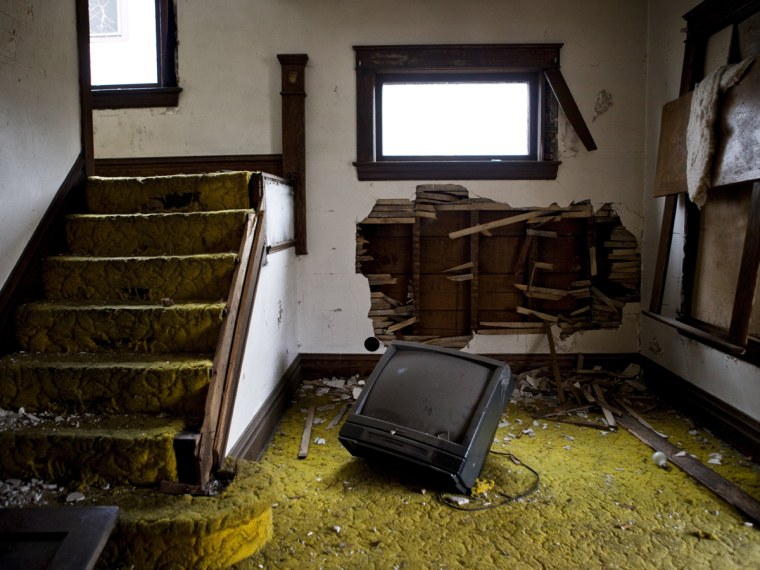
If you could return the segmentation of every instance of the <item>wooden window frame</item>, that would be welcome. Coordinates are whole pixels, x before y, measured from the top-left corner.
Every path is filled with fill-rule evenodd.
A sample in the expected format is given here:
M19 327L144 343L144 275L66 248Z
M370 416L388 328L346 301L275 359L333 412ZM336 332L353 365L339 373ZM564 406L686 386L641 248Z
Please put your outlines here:
M354 46L357 96L357 159L354 163L359 180L502 179L556 179L559 162L544 142L547 137L547 123L543 111L548 93L544 85L549 85L562 109L588 150L596 150L596 145L560 72L559 55L562 44L469 44L456 45ZM536 109L532 135L535 139L530 157L411 157L400 160L383 158L379 150L379 90L388 78L397 78L402 75L417 77L456 76L463 79L487 76L537 76L534 103Z
M93 109L134 108L161 107L174 107L178 105L179 95L182 90L177 84L176 63L176 16L173 0L155 0L156 8L157 75L157 82L149 84L134 84L99 86L91 86Z

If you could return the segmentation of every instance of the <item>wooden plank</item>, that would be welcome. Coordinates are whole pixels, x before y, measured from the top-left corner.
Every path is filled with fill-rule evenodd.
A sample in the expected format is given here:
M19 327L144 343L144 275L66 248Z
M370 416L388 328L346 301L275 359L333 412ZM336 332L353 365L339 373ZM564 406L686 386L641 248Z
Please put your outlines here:
M529 228L525 230L527 235L538 237L551 238L559 238L559 233L555 231L539 230Z
M228 371L225 381L214 440L213 457L215 469L222 466L226 452L230 425L242 369L244 355L247 344L255 299L261 268L265 257L264 253L266 244L266 227L265 212L261 211L261 219L256 228L251 248L238 310L230 353Z
M625 414L618 419L618 423L640 440L655 450L664 453L670 461L713 492L722 499L742 512L756 522L760 524L760 502L729 481L725 479L688 454L680 455L682 450L668 441L627 414Z
M518 275L522 274L533 242L534 238L533 236L527 235L523 243L518 260L516 264L514 274Z
M569 122L588 151L596 150L597 146L579 109L559 68L551 68L549 69L544 69L544 73L556 97L558 102Z
M298 454L298 459L303 459L307 457L308 453L311 436L312 427L315 414L315 406L310 406L307 412L307 416L305 422Z
M562 383L562 378L559 366L553 335L550 324L546 321L545 325L545 329L550 349L553 374L555 380L558 398L560 403L564 403L565 399Z
M387 328L386 334L391 334L414 324L417 322L417 317L413 316L408 319L393 325Z
M755 182L753 186L750 209L734 299L731 322L729 330L729 340L734 344L746 347L749 337L749 331L760 264L760 182Z
M651 294L649 309L652 313L657 314L661 313L664 297L667 275L667 271L671 249L672 241L678 197L675 193L666 197L663 210L657 255Z
M473 264L471 273L472 277L469 288L470 292L469 304L470 320L470 330L475 330L478 322L479 308L479 278L480 248L479 250L480 241L480 237L477 233L470 236L469 250L470 259ZM480 212L476 211L470 211L470 225L477 225L480 221Z
M396 224L414 224L416 220L416 217L375 217L371 218L367 217L359 223L363 225L373 225Z
M686 191L686 131L689 120L692 95L692 91L675 100L665 104L662 109L659 142L654 184L653 189L653 196L659 197Z
M327 431L328 430L335 428L345 414L349 407L349 404L344 404L335 415L331 420L326 427Z
M460 271L473 268L474 264L472 261L471 261L452 267L451 267L442 271L442 273L447 273Z
M555 323L559 321L559 318L556 316L537 311L519 306L518 305L515 309L517 313L537 317L545 321L553 322Z
M477 328L476 330L477 334L486 335L508 335L545 334L545 330L540 325L540 323L535 323L533 328L516 329L500 328L489 329Z
M495 321L486 321L478 323L481 326L502 328L517 329L533 329L540 325L540 323L530 322L517 322Z
M246 277L246 273L256 233L261 231L263 213L248 215L245 229L238 255L240 261L235 268L228 297L227 312L224 318L215 351L213 370L206 397L203 420L199 433L197 482L203 485L209 480L211 472L214 467L214 444L219 418L221 404L229 371L230 353L234 338L235 326Z
M543 215L544 212L540 211L534 211L525 213L481 224L448 233L451 239L455 239L469 235L479 233L483 231L501 227L529 220L537 217Z

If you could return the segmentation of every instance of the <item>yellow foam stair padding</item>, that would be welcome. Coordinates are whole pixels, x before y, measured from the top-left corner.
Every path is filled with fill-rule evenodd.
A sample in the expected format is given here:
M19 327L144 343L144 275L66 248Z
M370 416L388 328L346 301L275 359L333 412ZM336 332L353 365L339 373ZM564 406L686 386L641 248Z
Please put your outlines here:
M202 497L186 495L176 496L141 490L122 495L115 493L98 499L99 504L115 504L121 508L119 523L105 548L100 560L101 566L109 569L148 568L156 570L192 569L197 570L220 570L231 566L255 554L272 537L272 505L281 493L282 486L270 469L260 464L241 460L237 462L236 473L228 487L218 496Z
M0 357L0 408L15 410L23 407L27 412L72 413L143 413L166 414L186 417L190 424L199 424L203 411L212 365L210 356L183 354L67 354L21 353Z
M174 302L188 300L220 300L226 298L236 264L237 253L219 253L182 256L122 257L59 256L46 259L43 264L43 282L47 299L54 300L131 301L159 301L170 298Z
M222 173L165 176L138 178L113 178L93 177L88 179L86 190L87 203L91 214L116 214L120 213L221 210L240 209L250 208L249 190L250 172L230 172Z
M131 416L89 417L79 418L41 419L27 426L0 431L0 447L4 450L0 457L0 465L3 477L38 478L45 480L66 480L146 485L162 480L177 480L177 468L173 444L174 436L184 429L184 420L157 417Z
M79 255L124 255L183 255L220 252L236 252L239 247L247 216L252 210L237 210L205 212L97 215L93 214L72 214L67 218L66 227L67 242L71 253Z
M46 303L31 303L20 307L17 316L17 336L24 350L35 352L210 352L214 351L225 309L225 303L186 303L169 306L137 304L103 305L86 305Z

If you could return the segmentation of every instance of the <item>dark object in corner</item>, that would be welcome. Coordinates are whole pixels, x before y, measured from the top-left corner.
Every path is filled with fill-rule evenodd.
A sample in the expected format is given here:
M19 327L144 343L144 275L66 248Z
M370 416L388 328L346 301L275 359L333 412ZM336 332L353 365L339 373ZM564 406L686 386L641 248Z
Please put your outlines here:
M506 363L481 356L433 346L404 342L393 342L373 371L339 434L339 440L354 455L397 467L428 485L443 491L467 493L474 484L482 469L502 413L514 387L514 380Z

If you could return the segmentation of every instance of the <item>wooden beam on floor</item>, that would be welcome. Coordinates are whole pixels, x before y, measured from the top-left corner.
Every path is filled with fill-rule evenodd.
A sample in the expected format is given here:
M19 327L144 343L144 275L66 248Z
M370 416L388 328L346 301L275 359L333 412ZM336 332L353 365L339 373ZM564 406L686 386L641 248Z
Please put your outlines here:
M625 414L618 418L617 422L640 440L655 450L664 453L670 461L713 492L756 522L760 523L760 502L729 481L725 479L696 459L687 454L680 456L681 449L672 444L628 414Z

